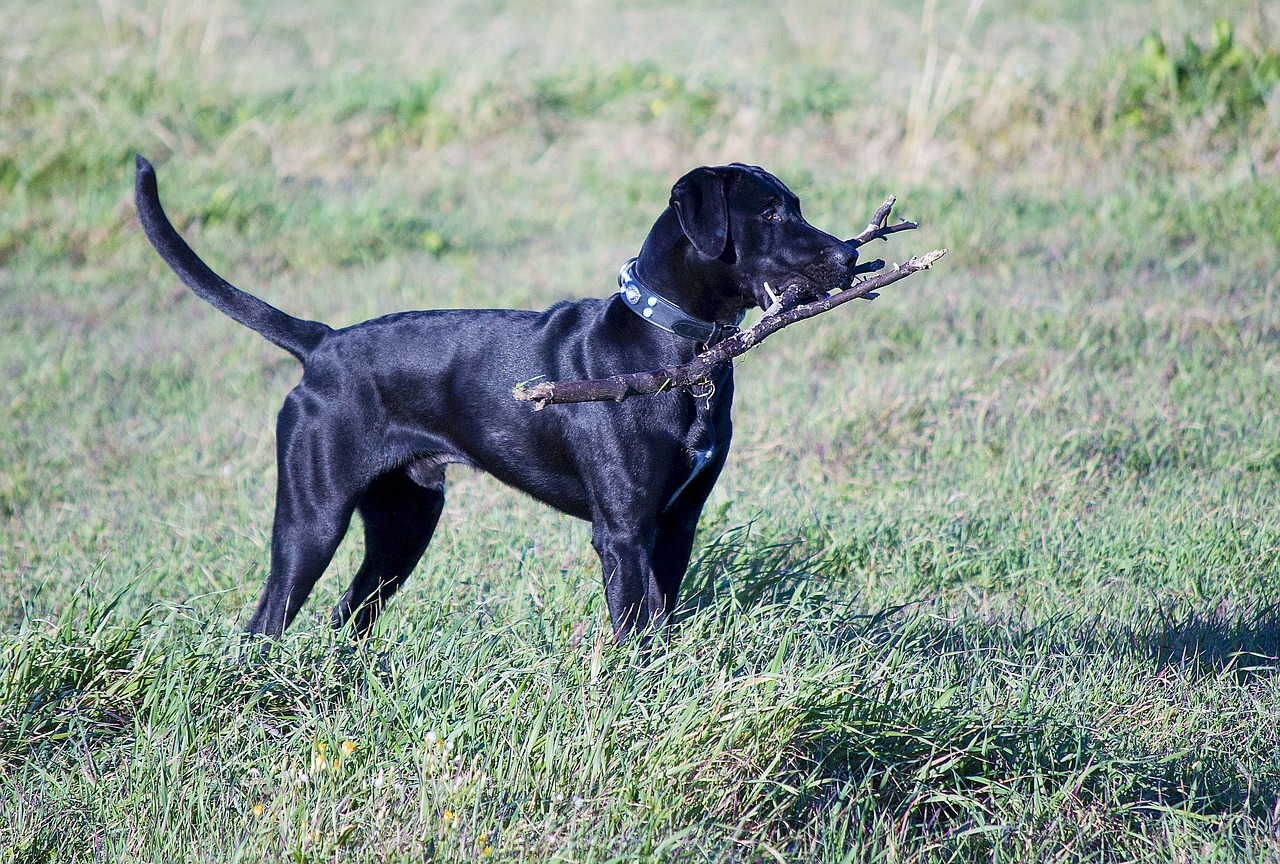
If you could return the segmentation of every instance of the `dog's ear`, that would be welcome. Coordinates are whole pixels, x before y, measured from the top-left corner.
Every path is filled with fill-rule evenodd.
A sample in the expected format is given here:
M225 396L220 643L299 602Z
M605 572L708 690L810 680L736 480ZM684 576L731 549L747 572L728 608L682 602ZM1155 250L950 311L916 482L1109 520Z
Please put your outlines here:
M716 168L700 167L683 176L674 186L671 193L670 206L675 210L681 228L696 250L706 258L718 258L723 254L728 238L728 209L726 191L727 176Z

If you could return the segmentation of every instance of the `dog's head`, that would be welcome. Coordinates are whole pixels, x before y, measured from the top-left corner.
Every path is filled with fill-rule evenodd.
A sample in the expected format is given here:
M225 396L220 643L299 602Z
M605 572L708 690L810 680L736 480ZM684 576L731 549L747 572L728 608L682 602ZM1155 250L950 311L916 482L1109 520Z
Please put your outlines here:
M745 306L769 307L775 298L792 289L798 301L848 288L858 253L853 246L810 225L802 215L798 198L776 177L757 167L736 163L726 166L697 168L684 176L673 187L670 204L683 231L698 256L725 266Z

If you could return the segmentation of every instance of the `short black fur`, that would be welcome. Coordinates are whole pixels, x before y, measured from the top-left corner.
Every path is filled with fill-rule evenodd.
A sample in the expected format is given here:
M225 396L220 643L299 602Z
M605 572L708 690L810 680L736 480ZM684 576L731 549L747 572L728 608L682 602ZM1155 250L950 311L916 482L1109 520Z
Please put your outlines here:
M270 572L248 631L278 637L290 623L327 567L355 512L360 513L367 543L363 562L333 614L334 624L364 633L421 559L444 507L445 466L453 462L477 467L552 507L592 523L592 542L602 564L606 599L616 639L669 620L689 561L700 511L724 464L731 440L732 368L722 371L709 399L675 391L626 402L558 406L538 412L512 398L512 387L523 380L597 378L688 362L703 347L646 323L617 296L560 303L545 312L506 310L417 311L388 315L339 330L291 316L226 283L201 261L173 228L160 205L153 167L139 155L136 179L137 211L150 242L185 283L213 306L296 356L305 365L301 382L286 396L277 424L278 483ZM702 320L727 323L790 286L814 295L846 287L857 257L854 247L812 227L802 217L796 197L776 178L758 168L736 164L696 169L679 180L639 254L636 273L649 288Z

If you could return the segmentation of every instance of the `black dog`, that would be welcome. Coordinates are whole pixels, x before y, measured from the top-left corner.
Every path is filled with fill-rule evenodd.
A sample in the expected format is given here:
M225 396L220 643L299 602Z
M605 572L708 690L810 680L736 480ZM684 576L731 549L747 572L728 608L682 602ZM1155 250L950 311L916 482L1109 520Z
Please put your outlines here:
M592 543L602 564L607 603L616 639L667 621L690 559L699 514L726 460L731 435L732 369L721 371L709 395L671 392L631 401L556 406L538 413L511 397L518 381L598 378L686 362L737 324L749 306L774 307L780 294L802 298L848 287L857 257L854 247L807 224L796 197L777 178L759 168L739 164L698 168L679 179L636 259L624 269L623 291L609 298L561 303L544 312L505 310L417 311L388 315L339 330L288 315L226 283L200 260L173 228L161 208L152 165L137 157L137 210L150 242L184 282L216 308L293 354L305 365L301 383L285 398L277 426L278 485L269 578L247 630L277 636L289 625L322 574L358 510L367 536L364 560L332 619L363 634L423 555L442 512L447 463L478 467L554 508L592 523Z

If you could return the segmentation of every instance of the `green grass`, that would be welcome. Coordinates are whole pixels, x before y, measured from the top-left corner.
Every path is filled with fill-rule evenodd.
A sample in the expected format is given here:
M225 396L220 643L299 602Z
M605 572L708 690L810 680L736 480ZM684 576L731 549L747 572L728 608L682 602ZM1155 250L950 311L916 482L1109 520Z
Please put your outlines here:
M104 2L8 4L0 55L0 861L612 861L1276 861L1280 820L1280 88L1274 76L1280 21L1266 4L933 2L888 8L843 3L706 5L224 3ZM131 210L133 153L155 160L167 209L214 269L285 310L339 325L407 307L545 306L562 298L603 295L689 167L738 159L764 165L792 185L815 225L851 236L889 191L925 227L875 250L892 259L946 245L949 257L879 298L787 330L739 361L734 453L704 515L681 626L658 651L612 645L588 529L469 471L451 472L448 508L429 554L367 643L355 647L329 633L326 618L361 554L356 530L283 643L262 649L237 637L264 579L274 486L273 413L299 373L296 362L191 296L148 248Z

